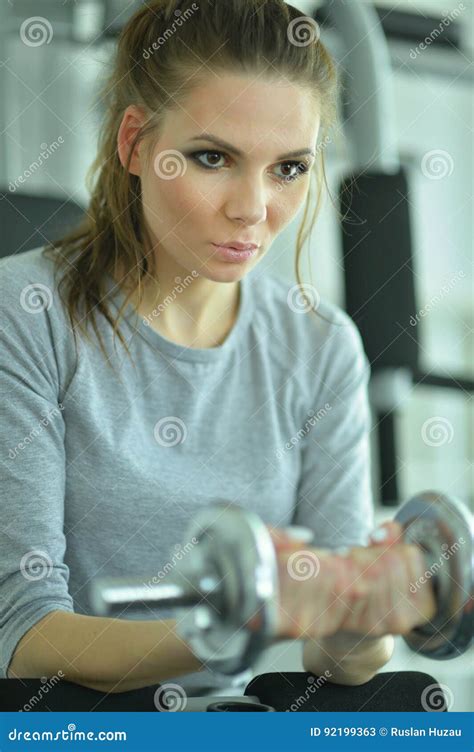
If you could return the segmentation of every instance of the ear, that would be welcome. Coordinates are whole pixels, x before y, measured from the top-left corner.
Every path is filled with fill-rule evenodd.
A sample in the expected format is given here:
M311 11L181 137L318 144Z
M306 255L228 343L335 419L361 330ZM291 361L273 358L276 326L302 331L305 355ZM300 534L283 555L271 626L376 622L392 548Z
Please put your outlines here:
M122 165L126 167L128 156L134 140L145 119L145 115L142 110L134 105L130 105L125 111L118 133L117 140L117 145L119 157ZM130 163L129 172L135 175L140 175L142 170L142 166L140 162L140 150L141 144L137 144L134 150Z

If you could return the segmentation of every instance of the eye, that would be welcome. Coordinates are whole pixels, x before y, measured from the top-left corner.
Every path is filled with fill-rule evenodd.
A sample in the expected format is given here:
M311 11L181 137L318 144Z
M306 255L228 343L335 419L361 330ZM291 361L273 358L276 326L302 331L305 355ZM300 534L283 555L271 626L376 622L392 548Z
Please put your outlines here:
M212 170L216 169L216 165L209 165L204 163L199 159L203 155L211 155L214 157L222 158L223 152L208 150L203 150L194 152L190 155L198 164L207 169L211 169Z
M197 164L205 169L215 171L219 170L222 166L215 163L227 155L223 152L214 150L201 150L192 153L189 155ZM308 172L310 165L309 160L294 160L280 163L276 167L285 168L290 167L290 173L285 175L278 176L281 182L286 183L290 183L295 181L302 175ZM218 157L212 161L215 162L211 165L203 163L200 158L206 155L211 155L212 159Z
M284 176L283 175L281 179L286 182L287 181L292 182L297 179L301 175L307 173L309 169L309 161L289 161L287 162L281 163L277 166L281 167L285 167L290 166L292 172L288 175Z

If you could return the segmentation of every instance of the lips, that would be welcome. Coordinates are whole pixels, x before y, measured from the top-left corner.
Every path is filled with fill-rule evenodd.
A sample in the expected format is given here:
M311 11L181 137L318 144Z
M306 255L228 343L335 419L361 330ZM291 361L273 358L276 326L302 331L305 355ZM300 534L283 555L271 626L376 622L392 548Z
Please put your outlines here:
M232 242L212 243L217 246L230 248L239 251L243 251L256 250L259 246L254 243L245 242L231 241Z

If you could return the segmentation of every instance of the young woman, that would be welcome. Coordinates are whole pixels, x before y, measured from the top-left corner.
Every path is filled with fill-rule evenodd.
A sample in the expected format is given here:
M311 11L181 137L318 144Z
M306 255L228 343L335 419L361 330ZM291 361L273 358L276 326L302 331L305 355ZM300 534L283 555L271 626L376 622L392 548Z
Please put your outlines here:
M298 268L314 177L320 194L324 172L324 151L320 146L335 121L337 86L334 66L312 21L283 0L147 1L124 27L111 71L100 94L105 113L87 215L79 228L50 248L39 248L4 260L1 265L2 323L0 379L4 415L1 428L4 537L0 561L1 667L4 677L62 674L72 682L114 693L177 678L190 695L214 690L223 680L206 669L177 634L172 612L143 620L96 618L91 612L87 589L93 577L112 575L158 576L175 563L189 519L200 508L221 500L254 510L273 529L281 567L281 625L277 638L306 637L305 667L322 672L330 665L333 682L364 682L391 658L391 633L401 633L421 620L412 600L393 610L396 596L421 564L411 547L354 549L346 558L323 550L366 545L373 524L368 437L370 427L367 390L370 369L357 328L344 311L301 285ZM296 247L297 285L291 286L257 266L305 203L305 212ZM292 577L286 564L292 550L280 529L294 523L311 529L319 559L318 578ZM377 562L379 577L367 578L368 564ZM390 545L401 530L388 526ZM415 604L428 613L431 603Z

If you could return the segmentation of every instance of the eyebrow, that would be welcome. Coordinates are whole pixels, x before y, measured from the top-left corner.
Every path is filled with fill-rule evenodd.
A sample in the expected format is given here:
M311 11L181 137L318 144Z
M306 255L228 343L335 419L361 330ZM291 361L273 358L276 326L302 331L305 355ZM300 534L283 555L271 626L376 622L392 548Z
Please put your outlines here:
M211 134L204 132L190 139L191 141L200 140L205 140L213 142L230 152L238 156L243 156L244 153L231 144ZM298 150L278 156L276 160L282 160L291 157L296 157L309 154L315 157L315 151L309 148Z

